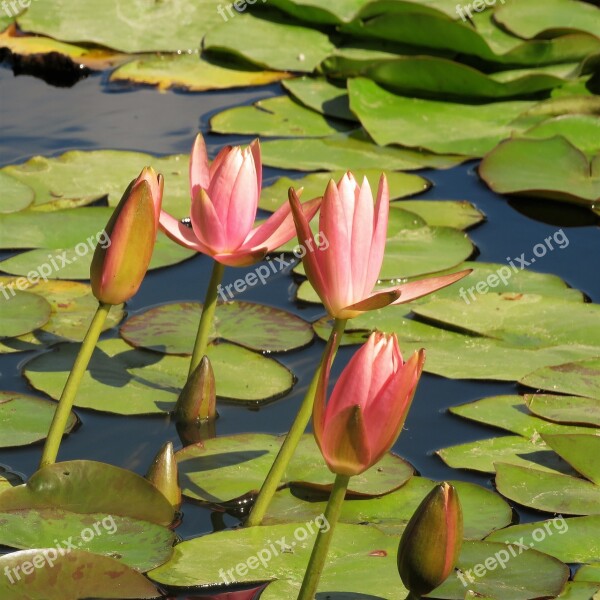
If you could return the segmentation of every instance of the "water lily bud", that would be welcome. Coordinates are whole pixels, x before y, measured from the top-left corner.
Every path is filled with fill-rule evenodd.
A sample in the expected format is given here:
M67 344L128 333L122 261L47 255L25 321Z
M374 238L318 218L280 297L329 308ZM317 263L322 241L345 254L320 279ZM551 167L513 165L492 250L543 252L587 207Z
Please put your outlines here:
M176 510L180 507L182 500L181 490L178 479L178 466L176 461L172 442L167 442L161 449L154 460L146 476L146 477L167 499Z
M217 415L216 410L216 388L214 372L209 358L205 355L199 364L189 378L181 392L175 408L175 418L178 423L196 423L204 421L214 421Z
M120 304L130 299L138 290L146 274L152 255L158 230L158 223L163 191L163 178L150 168L146 168L135 181L130 184L106 226L105 232L109 241L96 247L92 261L90 272L90 277L93 293L100 302L113 305Z
M413 594L419 597L429 593L443 583L454 569L461 550L463 534L463 522L461 506L456 489L448 483L437 484L421 503L410 520L401 538L398 555L398 570L405 587Z

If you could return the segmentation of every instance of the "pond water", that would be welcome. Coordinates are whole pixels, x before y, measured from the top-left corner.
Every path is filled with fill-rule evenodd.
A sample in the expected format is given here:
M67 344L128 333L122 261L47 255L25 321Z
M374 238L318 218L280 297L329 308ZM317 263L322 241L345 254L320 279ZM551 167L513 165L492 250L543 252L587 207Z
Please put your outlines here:
M239 91L197 94L161 93L154 90L109 87L101 75L87 78L70 89L57 89L29 76L14 77L10 70L0 70L0 165L24 161L35 154L58 155L68 150L114 148L165 154L187 152L197 130L207 131L210 115L225 109L279 94L279 85ZM559 275L573 287L583 290L592 301L600 302L600 279L599 275L600 237L591 213L562 205L560 211L551 206L540 212L540 202L508 201L485 188L475 173L475 162L446 171L423 171L435 185L422 198L469 200L487 215L488 221L468 232L478 249L478 261L505 263L507 258L531 253L532 247L562 228L570 241L566 248L553 250L535 264L535 270ZM448 407L486 396L515 393L517 384L449 380L425 373L421 381L409 418L394 450L411 462L422 475L435 479L462 479L490 486L489 476L449 469L433 453L436 449L498 434L445 413ZM60 459L92 459L119 465L143 474L160 446L169 439L181 447L174 425L168 418L113 417L77 409L83 428L63 441ZM255 411L221 403L217 433L258 432L282 433L291 423L324 345L318 340L309 348L276 356L299 377L292 394ZM137 296L128 304L128 315L134 315L154 305L173 300L203 300L211 265L209 258L198 256L168 270L150 272ZM237 299L256 301L286 309L310 321L323 315L319 308L296 305L293 299L295 287L291 274L279 274L271 278L266 286L251 288ZM13 450L0 450L0 464L28 477L36 469L41 449L39 445ZM183 504L184 522L177 532L184 538L221 527L207 510L187 503ZM0 386L2 390L30 391L18 369L33 353L0 356ZM207 135L207 142L212 155L225 143L247 143L248 137ZM232 282L246 271L227 269L224 283ZM264 179L268 183L285 173L267 168ZM354 348L341 350L337 371L353 352ZM540 516L519 508L520 520L534 520ZM230 527L238 521L227 515L222 523ZM11 255L3 251L0 259Z

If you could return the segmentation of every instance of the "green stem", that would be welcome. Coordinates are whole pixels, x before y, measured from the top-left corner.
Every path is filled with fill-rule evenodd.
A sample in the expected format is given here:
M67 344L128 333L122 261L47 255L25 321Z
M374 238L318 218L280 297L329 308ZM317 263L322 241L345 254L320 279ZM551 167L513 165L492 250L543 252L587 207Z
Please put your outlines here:
M298 597L298 600L314 600L325 563L333 534L341 512L347 489L350 477L346 475L337 474L326 509L325 514L325 521L329 526L328 530L320 529L312 551L310 559Z
M111 307L109 304L100 303L87 332L64 388L54 415L44 447L40 464L40 468L55 463L61 442L74 402L79 386L87 368Z
M189 370L188 377L192 375L206 353L210 331L213 323L217 301L218 289L223 277L225 266L215 260L214 263L212 273L204 302L196 339Z
M256 526L261 524L286 469L312 416L314 401L321 370L330 344L333 344L334 334L337 333L333 355L337 352L346 324L346 320L336 319L326 348L295 419L273 464L263 484L247 520L244 526Z

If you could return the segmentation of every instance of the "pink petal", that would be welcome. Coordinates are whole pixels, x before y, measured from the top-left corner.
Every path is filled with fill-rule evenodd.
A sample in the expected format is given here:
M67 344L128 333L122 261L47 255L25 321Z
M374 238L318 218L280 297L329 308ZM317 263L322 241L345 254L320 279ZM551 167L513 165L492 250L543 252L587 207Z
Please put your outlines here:
M406 303L411 301L417 299L444 288L456 282L470 274L474 270L468 269L453 274L430 278L407 283L399 286L396 288L400 293L400 298L393 303L395 305Z
M251 143L249 147L253 157L256 171L257 179L257 188L260 194L262 187L262 168L261 151L259 139L257 138Z
M234 148L229 145L222 148L219 152L214 160L210 166L210 179L212 179L221 167L224 161L232 150Z
M192 230L164 211L161 211L159 225L161 230L172 240L182 246L199 252L208 253L206 246L199 241Z
M193 230L198 240L210 248L214 252L219 252L225 250L229 250L227 237L214 205L205 189L200 188L198 194L192 203L191 210L191 218Z
M372 193L368 181L365 177L361 188L356 188L359 192L354 209L352 229L351 257L353 298L358 299L363 298L372 292L374 286L369 284L369 251L371 247L373 236L374 206Z
M212 200L213 204L221 222L227 223L231 197L233 189L243 162L243 153L239 147L235 147L227 155L211 179L208 190L208 194Z
M389 213L389 189L387 179L382 173L379 184L377 199L374 212L373 233L370 247L368 263L368 272L365 281L364 294L368 293L372 291L379 278L384 255L387 236Z
M383 308L391 304L395 303L400 296L400 291L394 288L383 290L374 293L367 298L344 308L344 311L366 312Z
M199 133L196 137L191 153L189 167L190 185L191 197L195 198L200 188L208 189L210 180L209 164L207 150L203 136Z
M230 252L219 252L211 254L214 259L227 266L238 267L243 267L252 265L264 259L268 252L267 248L262 248L247 250L238 249Z

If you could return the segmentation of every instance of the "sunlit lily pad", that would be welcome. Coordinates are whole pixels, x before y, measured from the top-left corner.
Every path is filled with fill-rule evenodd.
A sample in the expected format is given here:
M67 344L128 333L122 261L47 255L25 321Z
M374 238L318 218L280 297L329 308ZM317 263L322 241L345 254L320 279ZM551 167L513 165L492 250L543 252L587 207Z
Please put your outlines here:
M43 298L39 296L28 292L11 290L3 288L0 297L0 338L9 338L19 336L30 332L43 326L49 321L51 314L51 308L49 303Z
M600 583L597 584L589 582L568 581L560 595L556 598L559 600L591 600L600 600Z
M12 485L10 481L0 475L0 494L4 491L12 487Z
M560 456L570 464L583 476L600 487L600 431L595 435L593 429L587 434L546 434L542 436L545 442Z
M526 546L534 545L535 549L555 557L567 563L586 563L600 560L600 516L585 516L562 519L558 518L546 521L513 526L503 530L492 533L487 539L491 541L503 542L507 540L522 543ZM546 534L542 540L539 532L532 533L540 528ZM589 581L600 581L600 579L589 579ZM583 579L576 575L575 580Z
M104 412L127 415L138 414L161 414L172 411L188 372L189 357L169 356L133 348L120 339L108 339L98 344L75 401L76 406ZM288 392L294 384L294 377L290 371L273 359L229 343L210 345L208 353L214 369L217 382L217 394L221 398L248 405L255 405L278 398ZM25 368L25 376L34 388L44 392L55 399L59 398L78 351L80 345L63 343L58 345L50 352L37 357L28 362Z
M592 564L587 564L580 567L577 571L574 577L574 580L580 582L596 582L600 583L600 562L596 562ZM579 519L577 520L589 521L594 520L594 517L581 517L575 518L572 520Z
M237 301L218 304L210 339L223 339L254 350L274 352L287 351L308 345L312 341L314 334L309 323L288 312L268 306L254 303ZM121 335L132 345L170 354L191 355L200 318L202 305L198 303L185 302L161 305L131 318L121 328Z
M184 448L176 454L183 493L188 497L210 503L220 504L232 501L259 490L283 441L283 437L263 434L240 434L232 436L223 436ZM325 464L312 435L305 434L286 472L282 484L292 483L316 489L330 489L334 477ZM361 475L352 478L349 488L352 493L365 496L375 496L385 494L401 486L413 476L412 466L390 452L382 461Z
M599 120L596 115L578 114L573 115L565 115L546 120L522 134L526 137L540 139L551 138L555 136L561 136L568 140L571 144L580 150L589 157L591 157L600 151L600 125Z
M0 171L0 213L8 213L17 212L26 208L33 202L35 193L32 188L7 174L6 172Z
M592 425L600 428L600 401L595 399L572 396L568 396L545 394L524 395L527 406L531 412L538 416L550 421L569 424Z
M0 557L0 569L4 572L13 573L13 583L5 576L0 581L0 591L4 598L35 600L59 600L85 598L125 600L130 598L135 600L157 598L159 594L155 587L141 574L113 558L93 554L80 550L74 550L52 561L52 568L48 568L47 555L51 559L57 551L53 545L51 548L20 551ZM22 569L32 570L30 574L23 574ZM14 574L15 570L22 575L19 580Z
M302 199L311 199L323 195L330 180L339 181L345 172L340 170L333 172L314 173L299 179L294 179L283 177L277 180L273 185L263 188L259 207L265 210L274 211L288 201L288 189L293 186L296 190L303 188ZM397 199L422 193L431 187L431 183L422 177L411 174L386 170L385 173L388 180L391 201ZM375 191L382 173L382 169L374 169L352 171L359 183L366 177Z
M583 361L563 364L545 368L531 373L521 379L521 383L529 387L541 389L556 393L573 394L590 398L600 401L600 358Z
M211 118L210 124L212 132L227 134L249 134L270 137L280 136L285 137L324 137L358 127L342 121L335 121L324 117L320 114L303 106L285 95L258 101L252 106L244 106L231 108L219 113Z
M120 562L138 571L144 572L161 565L170 558L175 540L175 535L165 527L144 521L108 514L80 514L56 508L50 509L26 509L0 512L0 543L9 547L23 550L56 546L56 540L64 551L72 551L75 547L82 550L115 558Z
M110 82L130 82L140 84L156 85L162 91L170 88L183 89L196 92L210 90L264 85L278 81L289 75L276 71L266 71L253 69L227 68L206 60L198 56L197 52L187 52L180 54L169 54L149 55L128 62L111 73Z
M0 448L27 445L45 439L56 410L56 403L40 398L15 392L1 391L0 396ZM78 423L77 415L70 413L65 432L70 433Z
M430 226L442 226L465 230L470 228L484 221L485 215L480 211L470 202L457 200L404 200L391 206L391 207L409 211L418 215Z
M370 525L392 535L400 535L420 503L435 484L431 480L420 477L413 477L399 489L380 497L371 499L347 500L343 504L340 522ZM512 522L512 509L499 495L474 484L462 482L451 482L456 488L460 498L464 521L464 538L469 539L483 539L491 530L501 529ZM264 520L264 524L271 524L308 521L324 513L327 500L314 498L308 495L307 501L302 499L304 494L295 495L290 489L277 492Z
M9 511L27 509L59 509L85 515L98 513L131 518L166 526L171 524L174 514L173 508L163 495L152 484L142 477L130 471L104 463L82 460L55 463L45 467L33 474L26 484L11 488L0 495L0 511ZM108 489L112 493L103 493Z

